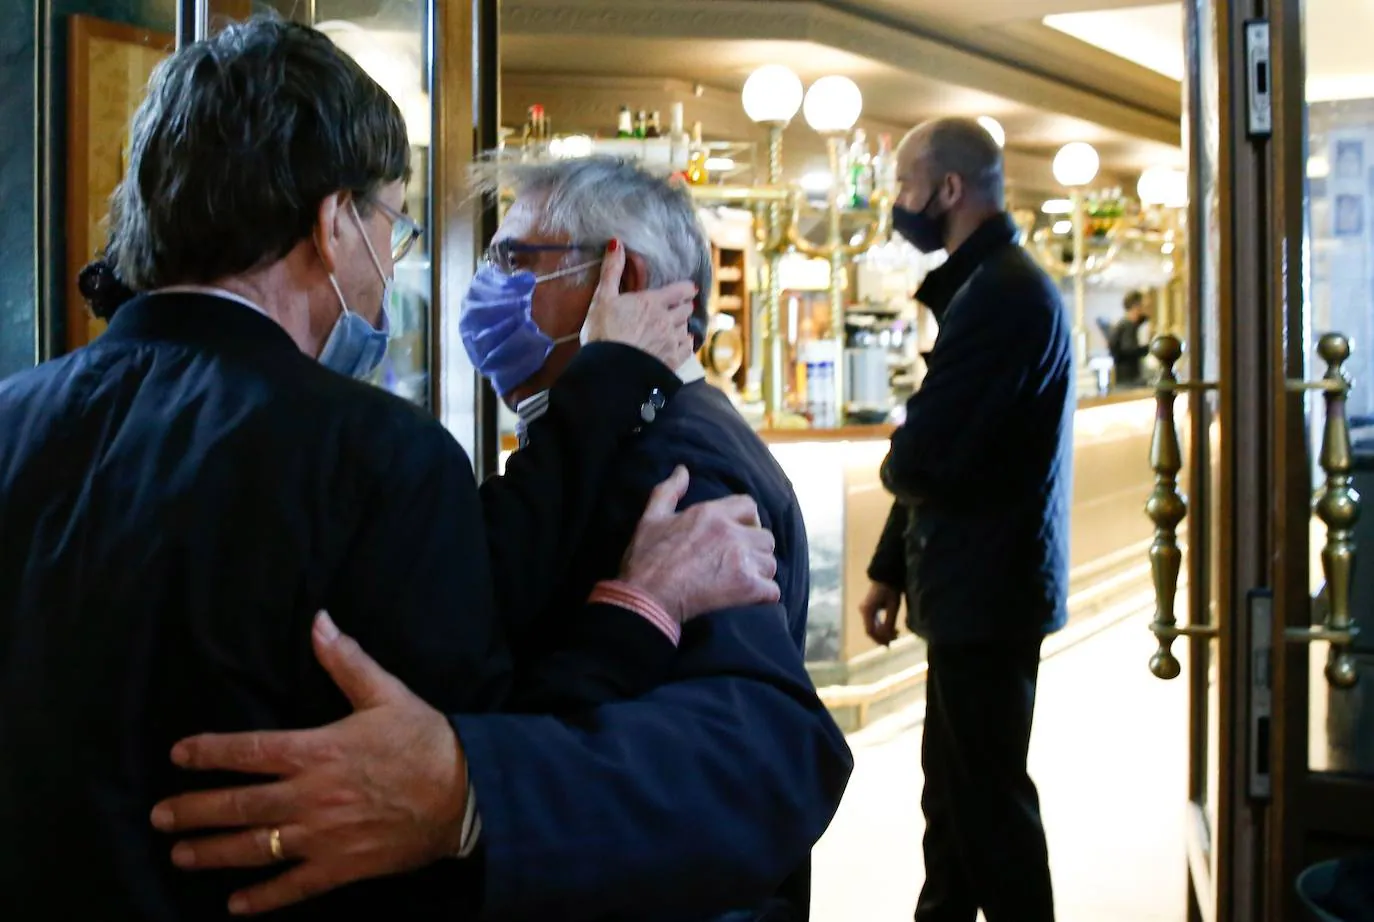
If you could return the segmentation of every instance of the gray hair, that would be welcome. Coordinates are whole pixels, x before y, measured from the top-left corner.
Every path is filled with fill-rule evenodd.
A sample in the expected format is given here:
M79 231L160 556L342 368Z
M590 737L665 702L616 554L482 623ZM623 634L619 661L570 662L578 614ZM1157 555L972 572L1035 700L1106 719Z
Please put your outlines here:
M533 164L512 163L493 158L473 166L471 176L475 191L493 196L512 192L516 198L542 199L541 231L551 234L565 234L572 240L600 244L614 238L644 259L648 272L647 286L654 288L680 281L694 281L700 292L694 316L704 323L706 299L712 283L711 245L686 186L631 162L611 156L593 156Z
M177 284L208 283L272 263L309 237L321 203L331 195L349 191L364 214L379 187L407 177L410 147L399 107L356 63L319 32L272 17L259 17L183 48L158 66L133 122L128 172L112 198L108 257L121 281L136 291Z
M913 131L923 133L927 142L925 161L933 177L937 182L949 173L960 176L969 191L978 199L1002 209L1005 202L1005 185L1003 155L1001 149L991 134L974 119L950 117L924 123Z

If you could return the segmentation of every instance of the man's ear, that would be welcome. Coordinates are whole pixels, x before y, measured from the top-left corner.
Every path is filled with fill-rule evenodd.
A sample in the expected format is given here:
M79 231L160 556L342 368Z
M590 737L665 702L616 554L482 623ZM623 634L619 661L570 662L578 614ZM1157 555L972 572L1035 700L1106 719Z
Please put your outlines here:
M312 238L327 272L334 274L342 257L341 240L348 199L347 193L340 192L325 197L318 206L316 219L312 232Z
M944 181L950 209L954 207L963 201L966 190L963 177L955 173L946 174Z
M640 254L627 249L625 263L622 275L620 289L621 293L632 292L641 292L648 289L649 275L646 262Z

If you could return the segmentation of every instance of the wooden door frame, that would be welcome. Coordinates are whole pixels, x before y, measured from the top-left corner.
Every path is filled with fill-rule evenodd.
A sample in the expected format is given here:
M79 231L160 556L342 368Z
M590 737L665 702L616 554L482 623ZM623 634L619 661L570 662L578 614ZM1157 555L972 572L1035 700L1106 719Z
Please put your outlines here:
M1210 465L1219 465L1218 528L1212 529L1208 451L1210 419L1204 394L1194 392L1190 401L1193 453L1190 469L1190 608L1196 623L1206 618L1220 630L1215 644L1219 735L1217 761L1203 770L1195 756L1189 766L1189 918L1219 922L1254 922L1261 897L1255 865L1263 850L1267 804L1249 797L1250 686L1252 677L1252 630L1246 607L1250 589L1269 585L1272 524L1268 509L1272 479L1267 448L1272 407L1268 384L1270 341L1268 281L1270 208L1266 174L1267 142L1247 136L1245 21L1262 14L1265 0L1189 0L1187 20L1190 163L1191 343L1190 376L1197 382L1215 374L1220 438ZM1190 753L1207 751L1208 638L1190 641ZM1216 228L1208 228L1205 170L1208 143L1215 143ZM1210 774L1217 773L1218 787L1215 824L1209 829L1201 813ZM1206 331L1207 272L1215 275L1217 329ZM1214 62L1203 60L1202 30L1209 25L1199 10L1210 3ZM1203 69L1215 65L1216 111L1201 90ZM1205 333L1217 337L1217 368L1205 367ZM1206 233L1219 234L1215 265L1208 259ZM1209 834L1212 862L1199 840ZM1215 118L1215 137L1208 138L1208 118Z
M479 480L496 472L499 442L494 392L464 363L449 363L448 355L464 355L458 322L462 298L478 265L485 244L495 230L495 210L487 203L468 194L467 168L485 151L495 147L499 131L499 0L427 0L433 68L429 82L434 123L430 162L431 208L429 219L433 273L429 323L430 398L432 410L441 421L463 419L470 413L475 427L470 439L459 433L459 441L472 448L472 458Z

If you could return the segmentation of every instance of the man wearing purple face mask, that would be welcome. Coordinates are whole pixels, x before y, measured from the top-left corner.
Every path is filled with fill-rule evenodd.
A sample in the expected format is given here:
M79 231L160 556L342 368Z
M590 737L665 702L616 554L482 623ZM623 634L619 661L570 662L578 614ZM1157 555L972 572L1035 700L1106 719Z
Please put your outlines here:
M711 501L748 503L774 540L777 602L721 606L684 626L678 650L657 686L630 701L605 703L564 720L462 714L453 719L473 788L475 851L451 873L452 887L477 889L483 919L800 921L809 918L809 851L831 821L853 766L845 740L816 694L803 663L809 584L808 543L795 494L768 450L691 357L682 357L674 381L642 403L639 432L622 442L607 469L586 471L586 491L597 512L563 553L493 554L496 588L538 582L549 590L542 603L526 608L499 597L516 663L525 673L557 675L577 634L560 612L617 572L643 545L637 522L658 481L682 466L690 472L687 515ZM472 359L521 412L528 445L511 456L506 476L520 476L560 438L572 439L559 422L564 390L606 329L600 301L689 280L701 291L710 284L710 246L687 191L633 165L605 157L501 170L517 196L465 301L462 329ZM405 723L417 729L402 747L387 732L404 703L392 678L365 661L345 684L384 704L360 711L353 723L317 731L190 740L178 751L187 766L272 773L286 767L292 796L254 798L248 790L189 795L164 804L163 828L180 832L287 824L317 833L301 853L307 871L290 871L249 902L253 911L272 908L378 872L377 850L401 857L412 868L433 857L424 827L407 820L415 802L404 792L429 790L450 751L430 741L448 728L434 717ZM227 849L189 838L178 844L187 867L255 867L271 862L263 848L241 840ZM658 558L662 571L677 574L708 549L695 545L680 558Z

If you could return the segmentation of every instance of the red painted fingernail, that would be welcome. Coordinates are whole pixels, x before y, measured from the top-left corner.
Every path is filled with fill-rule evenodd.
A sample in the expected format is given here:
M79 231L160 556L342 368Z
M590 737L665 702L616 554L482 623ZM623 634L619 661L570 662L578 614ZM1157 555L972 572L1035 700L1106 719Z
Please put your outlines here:
M618 239L612 238L609 242L607 246L608 252L616 252L619 248L620 245Z

